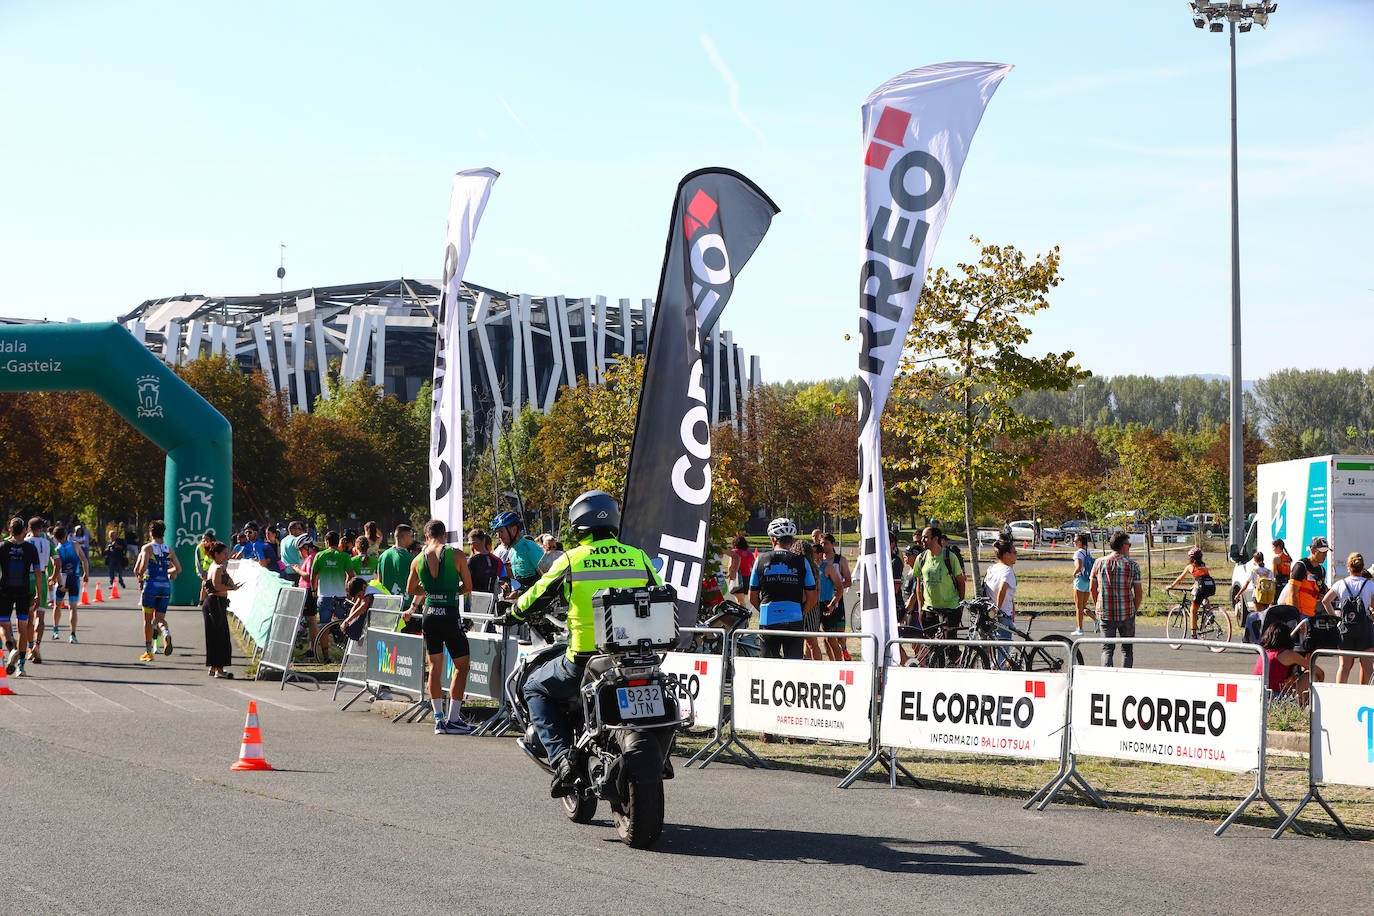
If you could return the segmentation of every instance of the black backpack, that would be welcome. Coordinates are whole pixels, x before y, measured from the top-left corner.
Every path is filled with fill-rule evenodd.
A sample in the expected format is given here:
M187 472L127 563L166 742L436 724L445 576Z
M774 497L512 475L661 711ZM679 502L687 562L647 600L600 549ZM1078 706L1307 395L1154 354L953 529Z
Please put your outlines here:
M1367 640L1370 627L1370 621L1362 597L1368 582L1360 578L1359 591L1353 591L1349 578L1345 583L1347 595L1340 605L1338 630L1341 638L1358 642Z
M1301 648L1304 653L1309 654L1318 649L1337 649L1340 641L1340 618L1318 611L1315 615L1308 619L1305 636Z

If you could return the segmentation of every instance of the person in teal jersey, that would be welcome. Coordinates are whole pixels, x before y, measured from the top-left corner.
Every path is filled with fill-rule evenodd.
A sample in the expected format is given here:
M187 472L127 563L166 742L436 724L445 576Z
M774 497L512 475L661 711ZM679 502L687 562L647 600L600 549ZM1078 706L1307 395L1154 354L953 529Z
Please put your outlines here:
M144 619L145 650L139 661L150 662L154 659L154 637L156 632L164 655L171 655L173 651L172 639L165 617L170 599L171 583L181 572L181 565L174 552L164 541L166 525L162 520L155 520L149 524L150 541L142 546L135 564L134 575L142 584L141 597Z
M55 602L52 635L54 640L59 639L62 603L65 599L69 609L69 642L74 644L78 642L76 634L79 598L89 576L89 564L85 554L75 542L70 539L66 529L60 525L52 531L57 545L56 556L58 567L57 603Z
M507 584L504 590L505 597L515 597L541 579L539 567L545 551L525 534L520 516L516 512L506 511L500 513L492 520L491 527L500 541L500 546L493 553L505 563L513 582Z

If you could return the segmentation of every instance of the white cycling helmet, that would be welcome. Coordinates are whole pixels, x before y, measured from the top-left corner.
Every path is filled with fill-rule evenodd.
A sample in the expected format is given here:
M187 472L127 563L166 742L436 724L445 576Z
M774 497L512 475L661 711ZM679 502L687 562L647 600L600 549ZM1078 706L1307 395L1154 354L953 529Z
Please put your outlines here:
M785 517L781 517L773 520L769 525L767 531L768 535L773 538L794 537L798 534L798 530L795 524L791 519Z

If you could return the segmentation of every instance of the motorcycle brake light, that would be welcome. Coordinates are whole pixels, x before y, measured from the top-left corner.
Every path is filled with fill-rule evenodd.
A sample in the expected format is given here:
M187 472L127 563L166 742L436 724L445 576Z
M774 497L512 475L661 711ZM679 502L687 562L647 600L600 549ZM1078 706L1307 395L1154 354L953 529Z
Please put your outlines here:
M628 686L643 686L649 683L647 680L643 679L637 680L632 680L628 682Z

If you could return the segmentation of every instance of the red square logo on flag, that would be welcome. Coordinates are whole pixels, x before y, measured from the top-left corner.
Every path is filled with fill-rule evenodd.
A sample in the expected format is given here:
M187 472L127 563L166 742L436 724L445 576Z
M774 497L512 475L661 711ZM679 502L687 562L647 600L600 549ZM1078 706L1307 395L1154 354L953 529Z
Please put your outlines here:
M847 670L840 672L839 681L848 686L853 686L854 682L854 672L851 670Z
M898 147L904 146L905 138L911 117L909 113L889 106L884 108L875 131L874 137Z
M1217 696L1224 699L1224 701L1230 703L1237 702L1238 688L1238 684L1217 684Z
M1032 695L1035 698L1046 698L1046 684L1042 681L1031 681L1029 680L1025 682L1025 692Z
M687 207L688 215L685 219L685 226L686 234L690 237L695 231L708 225L716 214L718 207L715 201L703 190L699 189Z
M694 669L698 674L705 675L707 672L707 668L708 662L704 660L699 660L694 663Z
M865 156L865 165L871 167L881 170L885 168L888 159L893 149L875 141L869 144Z

